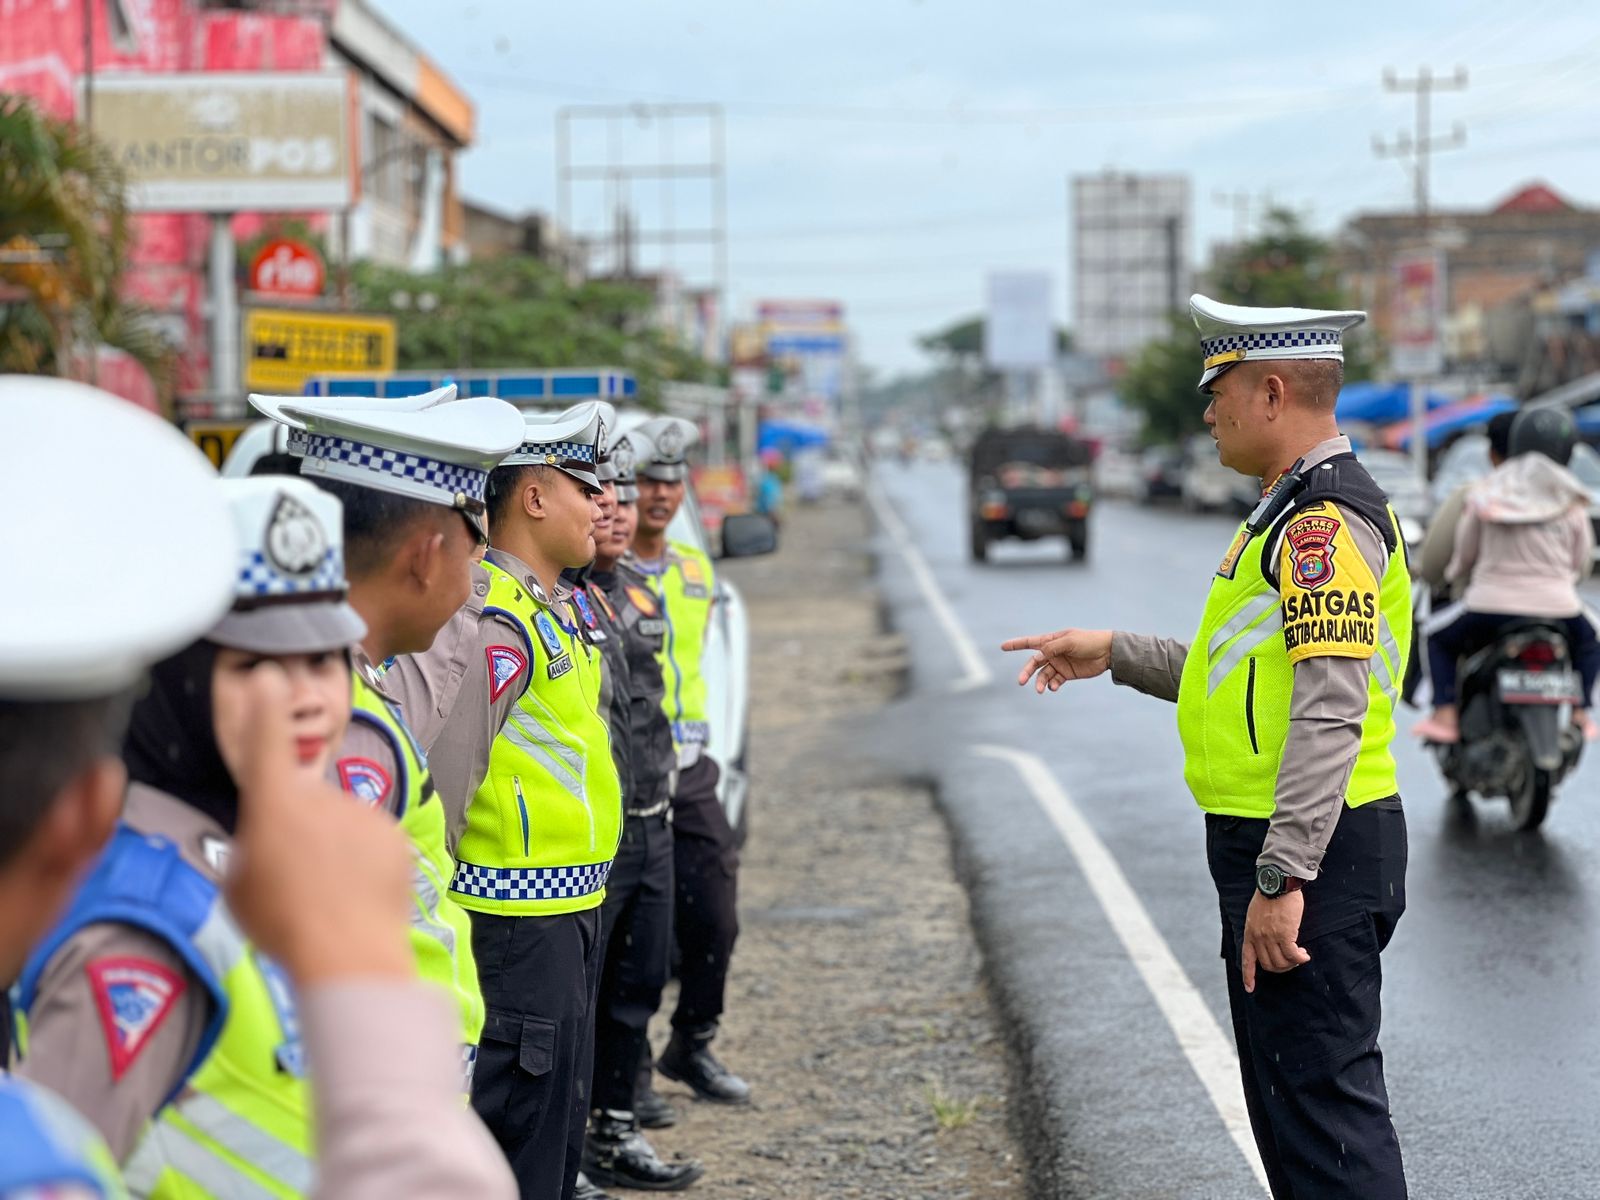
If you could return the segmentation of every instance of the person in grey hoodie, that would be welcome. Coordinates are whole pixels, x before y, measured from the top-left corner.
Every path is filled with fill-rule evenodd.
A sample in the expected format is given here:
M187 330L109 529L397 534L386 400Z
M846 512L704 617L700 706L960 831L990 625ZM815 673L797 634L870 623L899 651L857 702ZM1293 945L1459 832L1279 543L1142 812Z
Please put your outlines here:
M1570 414L1544 408L1519 413L1511 428L1509 458L1470 490L1463 505L1446 579L1465 588L1460 601L1436 614L1427 627L1428 659L1436 707L1412 732L1427 741L1449 743L1460 739L1456 700L1457 663L1463 654L1489 643L1503 625L1521 618L1544 618L1565 627L1572 656L1581 674L1583 697L1573 716L1589 738L1598 731L1587 710L1600 666L1600 644L1577 589L1590 570L1595 543L1588 514L1589 492L1567 468L1576 436Z

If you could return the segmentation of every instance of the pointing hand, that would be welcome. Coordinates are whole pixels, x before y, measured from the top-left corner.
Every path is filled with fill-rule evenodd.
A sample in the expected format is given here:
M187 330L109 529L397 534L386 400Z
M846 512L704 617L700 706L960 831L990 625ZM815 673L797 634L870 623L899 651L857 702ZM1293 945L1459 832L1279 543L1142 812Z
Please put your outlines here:
M1112 631L1065 629L1051 633L1013 638L1005 641L1000 648L1006 651L1035 651L1019 673L1018 684L1024 686L1032 679L1037 693L1058 690L1065 682L1094 678L1110 668Z

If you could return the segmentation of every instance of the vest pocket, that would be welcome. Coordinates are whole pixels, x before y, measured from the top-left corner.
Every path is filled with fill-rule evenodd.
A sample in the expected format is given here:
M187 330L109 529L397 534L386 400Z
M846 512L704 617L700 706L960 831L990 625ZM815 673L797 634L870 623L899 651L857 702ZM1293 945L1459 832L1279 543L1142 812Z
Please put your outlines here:
M1255 708L1254 704L1257 667L1257 660L1252 657L1247 660L1247 684L1245 696L1245 720L1251 748L1253 754L1259 754L1259 746L1255 718Z

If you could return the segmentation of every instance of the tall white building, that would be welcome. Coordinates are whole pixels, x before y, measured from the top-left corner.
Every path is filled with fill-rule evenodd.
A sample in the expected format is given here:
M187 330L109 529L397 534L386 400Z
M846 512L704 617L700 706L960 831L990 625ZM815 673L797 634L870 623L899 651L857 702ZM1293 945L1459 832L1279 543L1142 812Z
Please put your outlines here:
M1075 347L1082 354L1109 359L1125 359L1168 331L1169 314L1185 309L1192 282L1191 257L1192 221L1190 180L1184 175L1143 175L1109 172L1072 178L1072 208L1074 269L1073 324Z

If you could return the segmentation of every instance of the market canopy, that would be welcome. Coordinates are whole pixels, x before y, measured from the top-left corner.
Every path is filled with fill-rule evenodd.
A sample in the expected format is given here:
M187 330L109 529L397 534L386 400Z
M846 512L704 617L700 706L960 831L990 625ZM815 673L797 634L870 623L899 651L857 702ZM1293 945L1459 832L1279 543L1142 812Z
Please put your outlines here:
M1453 434L1485 424L1493 417L1503 412L1514 411L1518 406L1510 397L1480 395L1446 405L1428 413L1425 419L1426 433L1429 449L1437 448ZM1392 449L1408 450L1411 442L1411 422L1407 420L1391 425L1384 433L1383 444Z
M1410 385L1403 382L1386 383L1359 382L1346 385L1342 388L1336 403L1336 418L1342 422L1362 422L1383 425L1406 418L1410 412ZM1426 405L1429 410L1442 408L1450 403L1448 398L1436 392L1427 392Z

